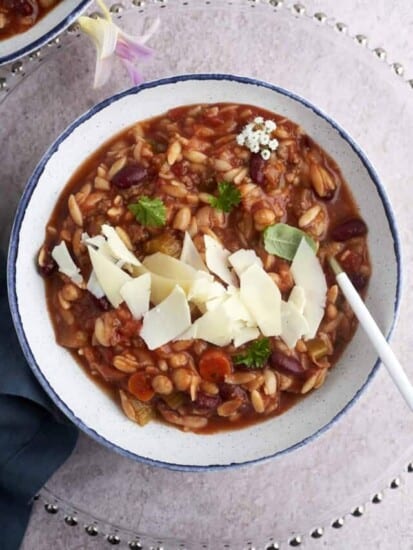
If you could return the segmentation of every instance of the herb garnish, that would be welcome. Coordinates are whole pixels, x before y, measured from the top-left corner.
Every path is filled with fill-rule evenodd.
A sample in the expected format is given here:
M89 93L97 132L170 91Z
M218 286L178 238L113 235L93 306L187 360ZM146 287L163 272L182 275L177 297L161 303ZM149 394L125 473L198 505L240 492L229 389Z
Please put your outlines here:
M228 213L236 206L240 203L241 199L241 194L239 190L234 184L225 181L218 183L218 197L212 196L209 200L211 206L221 211Z
M267 361L269 357L271 352L270 343L268 338L263 338L253 342L247 349L243 354L236 355L233 359L234 364L241 364L245 367L255 369L259 368L263 368Z
M166 207L160 198L152 198L145 196L143 196L135 203L128 205L128 209L134 214L136 218L142 225L156 227L160 227L166 224Z
M269 253L290 261L292 261L299 245L302 239L304 238L315 253L317 249L317 243L307 234L303 231L287 224L279 223L267 227L263 232L265 250Z

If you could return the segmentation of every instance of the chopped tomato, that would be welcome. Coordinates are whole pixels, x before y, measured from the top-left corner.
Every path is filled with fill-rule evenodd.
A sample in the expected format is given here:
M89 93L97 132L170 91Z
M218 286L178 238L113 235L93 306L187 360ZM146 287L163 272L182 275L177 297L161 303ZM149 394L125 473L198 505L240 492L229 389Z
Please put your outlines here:
M232 372L232 362L230 356L222 350L216 349L205 350L200 359L199 366L199 370L202 378L207 381L216 383L223 382L226 376Z
M129 378L128 385L128 390L141 401L150 401L154 395L154 391L151 386L150 379L146 373L142 371L135 373Z

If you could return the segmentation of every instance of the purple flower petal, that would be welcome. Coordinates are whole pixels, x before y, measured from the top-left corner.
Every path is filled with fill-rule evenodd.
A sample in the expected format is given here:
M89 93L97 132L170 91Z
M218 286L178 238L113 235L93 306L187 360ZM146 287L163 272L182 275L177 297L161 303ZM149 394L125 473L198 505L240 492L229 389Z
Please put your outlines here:
M116 46L116 54L120 57L131 61L135 59L147 58L153 55L153 51L152 49L137 42L133 42L123 36L119 37Z
M143 76L139 70L132 62L127 59L120 57L121 61L127 70L130 78L134 86L142 83L144 80Z

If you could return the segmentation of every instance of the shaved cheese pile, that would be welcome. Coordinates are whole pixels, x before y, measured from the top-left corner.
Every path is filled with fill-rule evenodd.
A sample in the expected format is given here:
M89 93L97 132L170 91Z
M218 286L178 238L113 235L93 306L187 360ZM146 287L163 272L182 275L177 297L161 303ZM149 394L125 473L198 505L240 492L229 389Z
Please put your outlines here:
M129 250L116 230L108 225L102 225L102 235L91 237L84 233L81 240L87 247L93 268L86 288L97 298L106 297L115 309L124 301L135 319L143 319L140 335L150 350L155 349L171 341L200 338L219 347L232 343L237 347L263 335L267 337L280 337L289 348L294 348L299 338L314 338L324 313L327 287L324 275L317 257L304 239L300 243L291 266L291 272L296 284L293 288L287 301L283 301L279 288L263 267L262 261L253 250L239 250L233 254L208 235L204 235L205 253L205 262L188 233L185 234L180 260L159 252L146 257L142 262ZM60 270L79 284L83 281L79 269L73 261L64 242L54 248L52 254ZM201 315L192 323L190 303L196 307Z

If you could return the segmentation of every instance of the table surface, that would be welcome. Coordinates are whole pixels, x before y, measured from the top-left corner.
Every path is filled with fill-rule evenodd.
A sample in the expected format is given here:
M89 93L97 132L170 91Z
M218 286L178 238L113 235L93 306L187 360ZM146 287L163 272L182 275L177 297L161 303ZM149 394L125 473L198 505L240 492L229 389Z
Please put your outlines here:
M306 536L300 546L307 549L330 548L339 550L348 548L413 549L413 509L410 496L413 488L413 474L411 479L407 478L396 490L387 491L384 500L378 505L370 505L361 517L350 517L339 530L325 525L324 537L316 541ZM404 65L407 76L413 76L413 51L409 35L413 24L413 14L409 0L396 0L392 3L385 0L377 0L373 3L367 0L348 0L344 2L336 2L332 0L304 0L304 4L308 13L324 12L337 21L347 23L353 32L367 35L370 43L386 48L393 61L398 61ZM39 500L35 504L30 523L22 546L23 550L40 550L49 548L80 549L92 549L110 545L99 538L93 538L87 535L83 529L74 529L64 523L61 518L45 512L43 500ZM89 444L86 438L82 436L79 444L80 450ZM394 436L398 436L396 426Z

